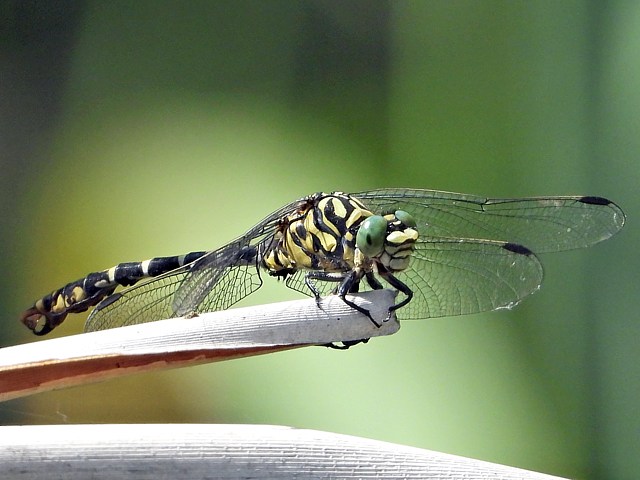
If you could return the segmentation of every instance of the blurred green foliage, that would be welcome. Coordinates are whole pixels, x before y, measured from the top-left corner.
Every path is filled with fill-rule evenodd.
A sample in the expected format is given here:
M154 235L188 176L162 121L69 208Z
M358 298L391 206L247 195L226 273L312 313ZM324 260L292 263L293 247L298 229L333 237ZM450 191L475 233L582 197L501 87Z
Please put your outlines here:
M7 138L1 183L3 274L0 297L5 315L4 345L33 340L17 321L18 313L38 296L84 274L121 262L215 248L239 235L277 207L316 190L354 191L385 186L436 188L498 197L580 193L607 196L621 203L631 219L620 237L590 250L543 257L548 273L543 289L514 312L406 323L398 335L341 353L318 348L125 379L41 395L0 406L5 423L176 421L280 424L360 435L578 478L631 479L640 476L638 271L636 226L639 135L640 5L626 2L382 1L170 1L2 2L2 54L4 111L1 135ZM294 298L295 294L270 281L248 301L254 303ZM69 319L57 334L81 332L81 320Z

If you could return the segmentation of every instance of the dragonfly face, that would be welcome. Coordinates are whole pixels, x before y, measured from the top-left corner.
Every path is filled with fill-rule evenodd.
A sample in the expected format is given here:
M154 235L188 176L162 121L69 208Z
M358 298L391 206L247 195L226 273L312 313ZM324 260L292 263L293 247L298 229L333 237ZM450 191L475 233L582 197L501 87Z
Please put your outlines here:
M317 297L332 293L340 295L346 303L368 314L348 300L347 294L361 290L384 288L382 280L405 295L391 310L398 309L399 318L427 318L468 314L511 307L539 288L542 280L542 267L536 254L586 247L610 238L624 226L625 216L619 207L607 199L591 196L490 199L470 195L417 189L380 189L355 194L317 193L291 203L272 213L242 236L217 250L120 264L107 270L92 273L41 298L22 315L22 322L36 334L45 334L61 323L69 313L81 312L96 306L86 322L85 330L97 330L228 308L262 286L261 269L284 280L288 287ZM130 286L121 292L114 292L118 286Z
M363 222L358 230L356 237L356 244L363 257L373 260L381 265L386 272L399 272L408 268L412 252L419 235L415 220L406 212L400 210L386 215L372 215Z

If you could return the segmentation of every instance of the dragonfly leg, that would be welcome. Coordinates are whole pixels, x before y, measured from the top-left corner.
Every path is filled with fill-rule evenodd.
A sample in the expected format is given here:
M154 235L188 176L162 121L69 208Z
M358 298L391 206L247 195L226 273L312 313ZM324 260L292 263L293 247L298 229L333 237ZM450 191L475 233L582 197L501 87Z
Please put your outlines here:
M369 338L364 339L351 341L347 341L341 342L341 346L334 343L329 343L321 345L330 348L340 350L347 350L351 347L358 344L362 343L363 344L368 343L369 339Z
M305 283L315 296L317 304L320 305L320 293L313 280L336 282L340 282L335 292L348 306L365 315L371 320L374 325L379 328L382 325L372 317L369 310L353 302L345 297L349 293L354 293L358 291L360 281L364 273L361 271L354 270L347 273L340 273L317 271L310 271L305 276Z
M372 271L368 271L365 275L367 282L372 289L374 290L378 290L383 289L383 285L379 282Z
M408 304L412 300L413 296L413 291L405 284L393 275L391 273L384 271L386 272L379 272L382 277L387 282L394 288L402 293L406 296L403 300L390 307L389 308L387 320L389 319L392 312Z
M381 324L372 317L369 310L355 303L347 298L345 297L349 293L353 293L358 291L359 284L364 272L357 270L353 270L346 275L343 281L337 290L337 294L341 297L345 304L367 316L376 327L380 328Z
M317 287L315 283L317 280L330 282L343 283L345 280L345 275L341 273L328 272L320 271L310 271L306 273L304 280L306 285L313 294L317 304L320 305L321 295L321 291Z

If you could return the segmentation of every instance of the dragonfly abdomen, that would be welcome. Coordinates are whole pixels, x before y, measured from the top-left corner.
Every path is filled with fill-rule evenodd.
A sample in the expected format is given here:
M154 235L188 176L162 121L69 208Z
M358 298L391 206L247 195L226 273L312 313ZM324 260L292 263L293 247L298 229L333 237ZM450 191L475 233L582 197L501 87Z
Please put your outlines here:
M90 273L84 277L68 284L37 300L34 305L22 314L21 321L36 334L44 335L63 322L67 314L82 312L95 305L112 294L118 286L129 286L133 285L142 279L158 276L201 258L206 252L193 252L185 255L166 257L159 257L139 262L126 262L102 271Z

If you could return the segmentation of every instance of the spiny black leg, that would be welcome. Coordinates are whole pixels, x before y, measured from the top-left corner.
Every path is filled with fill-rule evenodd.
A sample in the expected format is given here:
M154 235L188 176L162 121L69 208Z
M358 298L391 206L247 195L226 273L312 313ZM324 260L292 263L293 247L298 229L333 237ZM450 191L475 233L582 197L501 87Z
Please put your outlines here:
M336 349L341 350L346 350L353 346L362 343L364 344L369 342L369 338L364 339L351 341L346 341L342 342L341 341L342 345L337 345L333 343L329 343L322 345L328 348Z
M315 285L312 280L315 277L311 274L314 272L310 272L305 275L305 280L304 280L306 285L313 294L317 305L320 306L320 292Z
M367 282L372 289L374 290L378 290L383 289L383 285L379 282L372 271L370 271L365 274Z
M377 327L380 328L382 324L377 322L371 315L370 311L360 306L348 299L347 299L345 295L340 295L345 304L363 314L368 317L373 324Z
M341 282L335 291L348 306L365 315L369 318L376 327L381 327L381 324L371 317L370 311L360 306L345 297L347 294L357 292L360 281L364 273L359 271L354 270L346 274L340 274L317 271L310 271L305 276L305 283L315 296L316 302L320 307L320 292L313 282L313 280L317 280L335 282Z
M346 298L347 293L352 293L354 288L357 289L354 285L360 283L363 273L354 270L347 275L342 283L338 288L337 293L348 306L367 316L376 327L380 328L381 324L376 321L371 315L369 310L362 307L350 300Z
M314 296L316 301L317 305L320 306L321 297L321 293L312 280L316 280L340 283L345 281L344 275L340 273L331 273L319 271L309 271L305 276L305 282L306 286L310 289Z
M409 287L394 276L388 272L380 272L380 274L389 284L402 293L406 295L406 298L394 305L389 308L389 315L387 319L389 318L391 313L396 310L406 305L410 302L413 297L413 291Z

